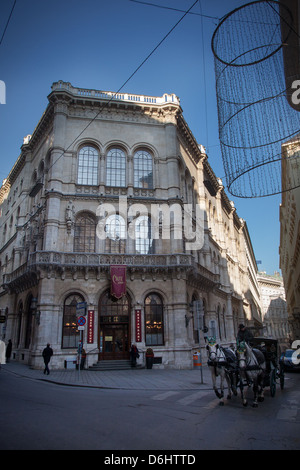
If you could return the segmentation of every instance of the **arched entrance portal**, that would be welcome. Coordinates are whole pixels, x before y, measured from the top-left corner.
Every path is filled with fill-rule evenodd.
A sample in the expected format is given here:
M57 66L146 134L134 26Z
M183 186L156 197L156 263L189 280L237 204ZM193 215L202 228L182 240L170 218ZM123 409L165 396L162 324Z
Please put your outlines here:
M116 299L110 295L109 289L101 296L99 303L99 333L98 338L99 356L99 360L106 360L129 359L130 341L130 300L128 296L124 296L120 299Z

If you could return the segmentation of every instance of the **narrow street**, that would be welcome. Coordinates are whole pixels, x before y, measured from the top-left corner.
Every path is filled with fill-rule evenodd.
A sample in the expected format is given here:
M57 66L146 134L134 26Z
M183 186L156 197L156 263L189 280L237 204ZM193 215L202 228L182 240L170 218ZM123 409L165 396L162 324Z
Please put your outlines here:
M265 393L265 401L256 409L251 407L251 393L249 393L249 407L243 408L240 397L233 397L231 401L225 400L225 406L221 407L212 390L140 390L100 389L85 387L73 387L44 382L11 374L3 369L0 374L0 389L1 411L0 419L1 437L0 446L1 450L84 450L124 451L137 450L156 451L168 451L174 454L179 451L200 456L196 451L205 450L300 450L300 374L287 372L284 390L277 389L275 398L271 397L268 388ZM112 454L104 451L103 456Z

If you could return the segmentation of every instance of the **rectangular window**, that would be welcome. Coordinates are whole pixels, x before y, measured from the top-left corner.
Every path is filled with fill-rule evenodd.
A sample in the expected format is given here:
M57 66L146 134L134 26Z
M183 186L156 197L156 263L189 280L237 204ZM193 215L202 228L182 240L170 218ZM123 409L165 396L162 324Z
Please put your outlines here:
M120 149L112 149L107 153L106 170L106 186L122 187L126 187L126 157L124 152Z

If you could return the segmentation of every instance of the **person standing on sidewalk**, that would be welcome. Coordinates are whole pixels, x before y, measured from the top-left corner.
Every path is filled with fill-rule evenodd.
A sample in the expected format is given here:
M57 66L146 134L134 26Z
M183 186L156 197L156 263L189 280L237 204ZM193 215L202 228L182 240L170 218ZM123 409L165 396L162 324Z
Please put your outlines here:
M6 362L8 363L10 360L11 355L12 351L12 343L11 338L8 342L6 349Z
M53 352L52 348L51 348L49 343L48 342L46 349L45 347L42 354L44 361L45 366L44 373L45 375L46 371L48 376L50 373L48 365L53 354Z

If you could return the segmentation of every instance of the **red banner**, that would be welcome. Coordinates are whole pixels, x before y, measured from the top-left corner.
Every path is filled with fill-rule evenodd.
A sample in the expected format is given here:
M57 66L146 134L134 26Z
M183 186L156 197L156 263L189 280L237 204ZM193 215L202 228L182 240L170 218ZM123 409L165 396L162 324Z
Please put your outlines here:
M88 321L87 338L87 342L88 344L92 344L94 341L94 310L88 310Z
M136 330L136 342L140 342L142 341L141 334L141 309L136 309L135 312Z
M112 265L111 267L110 265L111 285L111 295L118 299L119 299L123 296L126 295L126 266L122 265Z

